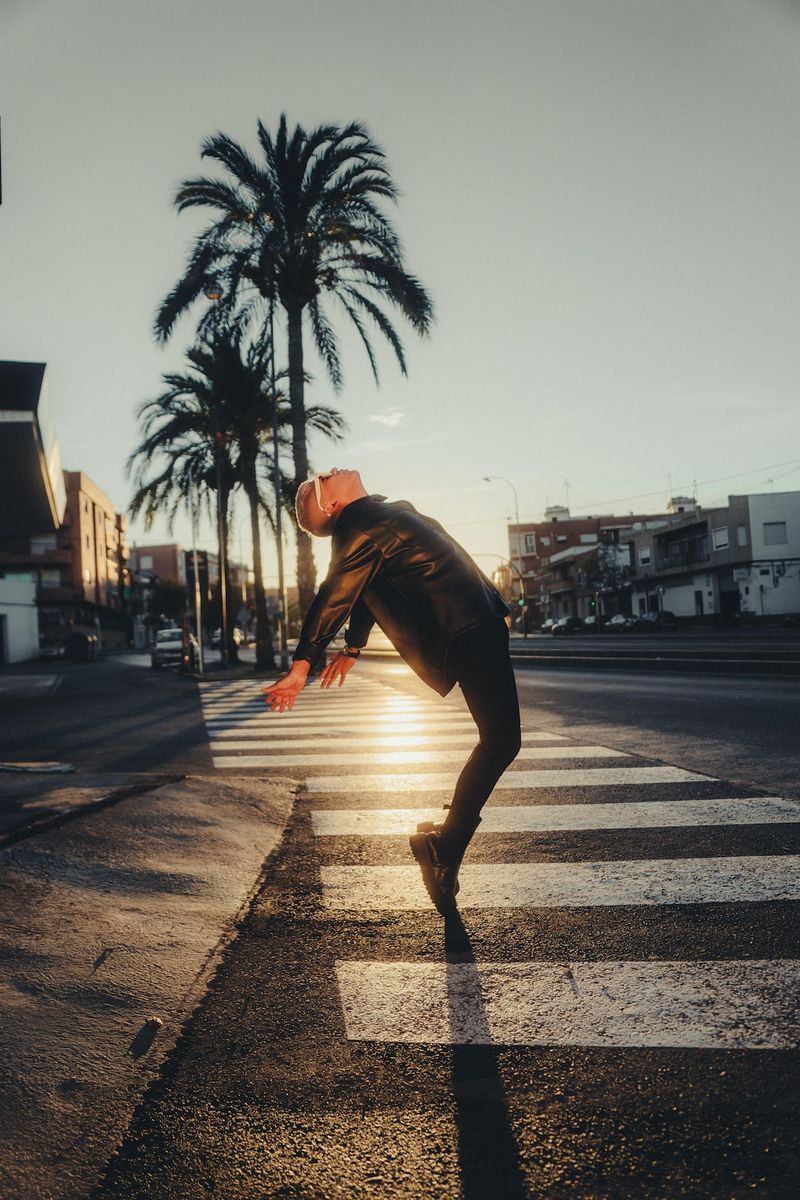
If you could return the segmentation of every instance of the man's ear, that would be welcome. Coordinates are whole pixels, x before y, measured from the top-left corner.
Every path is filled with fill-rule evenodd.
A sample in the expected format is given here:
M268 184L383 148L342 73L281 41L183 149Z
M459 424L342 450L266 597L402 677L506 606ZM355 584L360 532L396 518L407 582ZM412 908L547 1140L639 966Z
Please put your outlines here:
M342 502L338 499L334 499L324 506L324 511L330 516L334 516L340 511L343 506Z

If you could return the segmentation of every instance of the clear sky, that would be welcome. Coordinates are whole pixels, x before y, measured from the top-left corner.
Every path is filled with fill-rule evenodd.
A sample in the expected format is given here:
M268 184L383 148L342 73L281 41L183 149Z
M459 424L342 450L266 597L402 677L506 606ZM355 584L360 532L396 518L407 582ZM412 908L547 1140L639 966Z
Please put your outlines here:
M360 347L345 338L346 388L336 400L318 364L309 398L339 404L351 427L341 447L312 444L315 467L359 466L368 489L406 498L440 518L475 555L506 555L505 521L514 511L510 487L482 482L483 475L505 476L516 485L522 520L568 498L574 513L659 511L669 493L696 490L703 503L739 492L800 487L800 304L800 3L771 0L225 0L0 0L0 111L2 115L3 203L0 209L0 358L46 360L65 466L87 471L122 509L131 495L123 464L137 440L135 406L158 392L161 372L178 366L193 329L186 321L165 349L151 335L154 308L181 271L196 222L171 208L176 184L200 170L200 139L220 129L254 147L256 118L274 128L281 112L305 125L361 119L384 147L403 195L395 214L410 264L435 297L438 322L425 344L408 332L409 379L384 354L382 387L376 390ZM167 539L165 526L132 528L134 541ZM175 531L187 543L188 520Z

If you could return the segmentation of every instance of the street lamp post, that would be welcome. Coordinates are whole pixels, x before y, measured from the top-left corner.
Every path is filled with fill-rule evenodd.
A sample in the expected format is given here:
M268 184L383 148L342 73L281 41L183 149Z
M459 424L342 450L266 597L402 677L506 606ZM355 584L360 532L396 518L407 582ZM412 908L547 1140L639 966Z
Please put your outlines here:
M515 519L517 530L517 571L520 583L520 591L523 602L522 611L522 620L523 636L527 639L527 625L524 605L525 595L522 562L521 539L518 499L516 488L510 480L504 477L484 476L484 481L488 482L499 481L504 482L511 488L514 498Z

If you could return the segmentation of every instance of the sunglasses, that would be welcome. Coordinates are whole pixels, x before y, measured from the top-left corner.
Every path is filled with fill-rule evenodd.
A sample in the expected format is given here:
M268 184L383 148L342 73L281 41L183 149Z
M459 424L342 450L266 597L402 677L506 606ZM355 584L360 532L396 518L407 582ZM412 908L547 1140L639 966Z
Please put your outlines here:
M325 512L322 502L321 493L321 482L332 477L332 472L326 472L322 473L317 473L310 478L313 483L316 501L320 511Z

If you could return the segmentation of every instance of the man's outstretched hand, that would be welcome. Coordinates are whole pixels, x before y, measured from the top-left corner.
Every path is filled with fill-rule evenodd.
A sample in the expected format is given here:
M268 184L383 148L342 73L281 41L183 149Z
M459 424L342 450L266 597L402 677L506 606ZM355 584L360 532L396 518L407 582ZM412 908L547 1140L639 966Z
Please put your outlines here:
M338 687L342 686L349 671L354 665L357 659L349 655L338 653L328 663L320 675L320 686L325 689L332 687L338 679Z
M288 673L282 676L272 684L262 689L267 706L273 710L284 712L293 708L296 698L305 685L310 666L306 660L297 660Z

